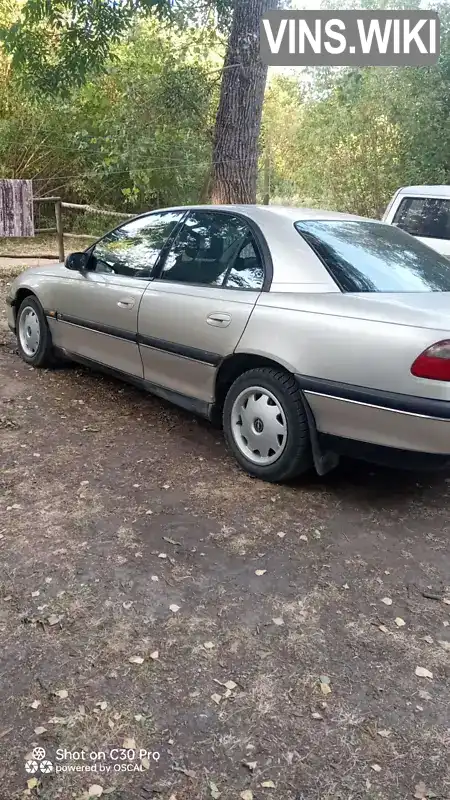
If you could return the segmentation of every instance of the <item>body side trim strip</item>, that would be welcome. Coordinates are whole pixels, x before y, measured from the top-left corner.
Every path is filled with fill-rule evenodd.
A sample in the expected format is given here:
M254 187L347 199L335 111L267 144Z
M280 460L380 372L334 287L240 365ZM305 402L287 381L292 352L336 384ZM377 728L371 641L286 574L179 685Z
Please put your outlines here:
M450 420L450 401L438 399L423 397L359 386L304 375L296 373L295 377L302 390L344 400L348 400L387 409L438 419Z

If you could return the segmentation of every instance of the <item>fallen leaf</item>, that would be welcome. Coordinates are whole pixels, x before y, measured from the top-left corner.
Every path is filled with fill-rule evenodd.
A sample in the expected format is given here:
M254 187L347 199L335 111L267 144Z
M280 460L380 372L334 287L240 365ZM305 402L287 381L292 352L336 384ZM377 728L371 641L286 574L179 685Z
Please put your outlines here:
M378 730L377 732L380 737L385 738L389 737L391 733L391 730L389 729L380 729L382 730Z
M106 710L108 703L107 705L107 701L100 701L96 703L96 706L100 708L102 710Z
M277 532L277 536L280 538L284 538L286 535L286 533L284 532Z
M61 621L63 617L53 614L48 617L47 621L50 626L53 626L57 624Z
M320 687L322 694L326 695L330 694L332 690L331 689L330 685L325 683L320 683Z
M166 554L162 552L160 554L159 552L158 558L162 559L166 559L167 558L167 554Z
M177 613L180 609L180 607L179 606L175 604L171 604L169 607L169 608L173 613Z
M68 691L64 689L60 689L62 690L56 690L54 693L54 695L61 699L66 699L68 696Z
M255 761L245 761L245 760L241 762L243 766L247 767L252 773L256 768L257 766L257 762Z
M425 783L421 781L415 786L415 790L414 797L418 800L425 800L427 796L427 791Z
M135 720L137 721L141 721L143 719L143 715L141 714L136 714L134 717Z
M40 595L40 591L38 589L37 591L33 591L31 594L31 597L38 597Z
M34 777L27 780L27 786L30 790L38 786L38 779L37 779Z
M378 626L380 631L382 631L384 633L389 634L390 632L386 626L382 624Z
M442 601L444 604L449 605L450 605L450 598L444 597Z
M221 793L217 786L214 782L210 781L209 785L211 797L214 800L218 800L219 797L220 799Z
M299 537L299 539L303 541L308 542L308 538L305 534L301 534Z
M262 569L258 569L254 571L257 576L260 576L264 575L267 571L268 570Z
M241 800L253 800L253 794L251 790L245 790L239 794L241 795L240 796Z
M237 684L232 680L229 680L224 683L225 688L231 691L237 688Z
M146 757L145 757L141 759L141 763L144 768L148 770L150 767L150 762L148 758Z
M203 645L205 649L210 650L214 648L214 643L210 641L206 642Z
M318 712L312 712L312 718L316 720L323 720L323 716Z
M100 797L103 793L103 787L99 784L92 784L89 788L88 793L88 797Z
M40 735L46 732L47 730L45 727L41 726L38 727L34 729L34 733L37 735Z
M372 764L371 767L372 770L378 773L381 772L381 766L378 764Z
M433 677L433 673L427 669L419 666L417 666L415 670L415 672L416 676L426 678L432 679Z
M395 623L397 626L398 627L402 627L406 625L405 621L400 617L396 617L395 619Z
M284 625L284 621L283 618L279 617L275 618L273 618L272 621L275 625L279 626L283 626Z
M392 600L392 599L388 597L385 597L381 599L381 602L388 606L391 606L393 601Z
M140 656L132 656L128 659L130 663L137 664L141 664L144 662L144 658Z
M132 738L126 737L123 741L122 747L125 749L130 749L135 750L136 748L136 743L134 738Z
M211 698L216 704L220 704L222 697L217 693L213 693L211 696Z
M275 788L275 785L273 781L272 780L268 780L261 783L261 787L266 788Z
M41 701L37 700L34 700L30 705L31 708L36 709L41 705Z
M432 645L434 642L433 643L433 638L429 635L427 635L423 637L423 640L427 642L427 643Z
M157 660L159 657L159 653L157 649L150 654L150 658L153 660Z
M152 574L151 579L154 582L158 582L159 580L158 576L154 575L153 576Z
M131 607L133 603L133 601L124 601L122 604L122 605L125 610L129 610Z

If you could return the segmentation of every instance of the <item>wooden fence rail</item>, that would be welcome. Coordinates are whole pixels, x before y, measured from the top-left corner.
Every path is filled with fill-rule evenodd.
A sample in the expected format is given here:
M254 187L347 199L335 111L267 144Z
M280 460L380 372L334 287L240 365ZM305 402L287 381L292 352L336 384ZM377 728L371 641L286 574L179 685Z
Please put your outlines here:
M88 204L81 204L66 202L62 201L61 197L55 196L47 197L33 197L33 203L40 204L49 203L54 204L55 222L55 227L37 228L33 229L35 233L56 233L58 242L58 257L60 261L64 261L65 256L64 237L73 237L77 234L68 233L64 233L63 224L63 210L65 209L81 211L117 218L125 219L134 216L126 213L104 209L97 208ZM23 258L23 255L11 254L2 254L0 256L10 258ZM47 256L40 255L36 257L45 258L53 258L53 255ZM27 258L36 256L32 254L27 254Z

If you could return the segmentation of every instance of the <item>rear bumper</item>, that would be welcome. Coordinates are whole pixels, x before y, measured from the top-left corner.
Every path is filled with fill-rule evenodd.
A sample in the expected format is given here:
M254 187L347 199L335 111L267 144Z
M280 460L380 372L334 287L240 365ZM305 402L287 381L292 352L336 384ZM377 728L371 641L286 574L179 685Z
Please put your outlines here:
M318 432L328 437L335 437L337 442L348 441L361 446L353 449L367 453L364 457L371 461L370 452L377 448L408 454L436 456L436 462L450 461L450 402L380 391L297 376L298 381L314 415Z

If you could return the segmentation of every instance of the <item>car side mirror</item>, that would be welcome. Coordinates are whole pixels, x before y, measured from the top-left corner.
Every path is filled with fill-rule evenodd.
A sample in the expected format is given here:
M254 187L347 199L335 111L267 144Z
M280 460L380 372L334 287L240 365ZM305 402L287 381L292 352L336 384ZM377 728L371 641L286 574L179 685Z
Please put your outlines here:
M67 269L81 272L86 271L89 259L89 254L85 252L75 252L68 255L65 261L65 266Z

